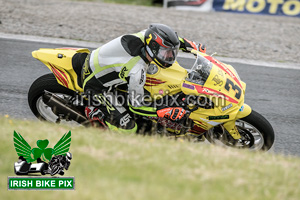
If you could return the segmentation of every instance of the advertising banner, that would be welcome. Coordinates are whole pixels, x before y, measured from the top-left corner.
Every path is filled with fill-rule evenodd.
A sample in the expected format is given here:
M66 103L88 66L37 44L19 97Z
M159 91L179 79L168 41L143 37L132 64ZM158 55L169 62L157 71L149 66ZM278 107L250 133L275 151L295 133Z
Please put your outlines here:
M260 14L289 16L296 17L300 17L300 0L164 0L164 8L170 8L175 7L176 9L185 10L194 10L208 12L213 10L214 11L232 12L239 13Z
M290 16L300 17L300 0L214 0L213 2L213 6L214 10L219 11L235 12L240 13L261 14L277 15L281 15Z
M165 0L164 3L164 7L173 8L171 7L175 8L179 10L195 10L199 11L208 12L212 10L212 4L213 0Z

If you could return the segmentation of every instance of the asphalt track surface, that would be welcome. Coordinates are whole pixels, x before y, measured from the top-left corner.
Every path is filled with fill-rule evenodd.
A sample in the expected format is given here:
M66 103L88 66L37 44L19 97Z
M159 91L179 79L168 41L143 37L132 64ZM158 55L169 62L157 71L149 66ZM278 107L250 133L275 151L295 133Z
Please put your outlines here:
M245 102L270 121L275 131L276 138L274 147L272 150L277 153L281 153L291 155L300 156L300 105L299 101L300 97L300 70L294 69L287 69L256 66L246 64L234 63L228 63L234 66L241 78L247 85ZM50 72L48 68L39 61L35 59L31 56L31 52L40 48L57 48L63 46L58 44L50 44L39 42L33 42L20 40L6 39L0 38L0 115L8 115L15 118L26 119L36 119L29 108L27 100L27 95L29 88L33 81L42 75ZM179 58L177 61L185 67L192 66L193 59L183 58Z

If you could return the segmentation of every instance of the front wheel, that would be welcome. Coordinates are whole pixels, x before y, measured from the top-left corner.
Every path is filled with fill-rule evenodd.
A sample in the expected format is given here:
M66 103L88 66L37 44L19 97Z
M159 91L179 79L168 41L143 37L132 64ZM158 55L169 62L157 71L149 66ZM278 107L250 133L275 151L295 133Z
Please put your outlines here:
M222 125L213 128L207 131L205 135L206 139L211 143L215 144L219 144L222 146L226 146L238 148L247 148L251 150L262 150L267 151L273 146L275 138L274 131L270 123L261 115L253 110L252 110L251 114L244 118L240 119L236 121L236 126L242 138L238 140L234 140L231 136L225 129Z

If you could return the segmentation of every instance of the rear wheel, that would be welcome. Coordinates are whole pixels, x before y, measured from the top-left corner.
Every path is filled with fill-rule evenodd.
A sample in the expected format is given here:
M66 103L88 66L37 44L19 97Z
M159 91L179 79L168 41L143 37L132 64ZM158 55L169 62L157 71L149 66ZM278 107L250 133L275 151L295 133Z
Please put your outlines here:
M40 77L34 81L29 90L28 95L28 100L29 106L34 115L41 120L45 120L51 122L58 122L59 116L53 113L52 109L43 102L43 98L42 97L44 93L45 89L46 90L55 94L61 98L66 100L71 101L71 99L75 97L75 92L69 89L64 87L58 83L54 75L52 74L47 74Z
M244 118L240 119L236 121L236 126L242 138L238 140L234 140L231 136L225 129L222 125L213 128L207 131L205 135L206 139L211 143L223 146L226 146L238 148L247 148L253 150L262 150L266 151L270 149L274 142L275 138L274 131L272 127L268 121L261 115L253 110L252 110L251 114Z

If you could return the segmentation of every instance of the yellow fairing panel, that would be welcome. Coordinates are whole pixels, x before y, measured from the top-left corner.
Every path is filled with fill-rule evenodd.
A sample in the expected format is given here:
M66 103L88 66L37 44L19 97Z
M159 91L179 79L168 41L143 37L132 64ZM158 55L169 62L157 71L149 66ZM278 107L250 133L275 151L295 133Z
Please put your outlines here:
M151 74L147 74L145 86L144 88L150 92L152 98L157 99L161 98L162 96L175 94L181 91L181 82L177 80L182 80L186 77L187 73L187 70L186 70L180 66L176 61L172 66L166 69L161 69L163 68L158 67L158 71L154 74L150 75Z
M72 57L77 53L89 53L91 52L87 49L67 48L49 49L45 48L40 49L32 52L32 56L37 59L44 63L53 73L56 77L57 80L59 84L63 85L63 86L75 91L83 92L83 89L78 85L77 80L77 75L74 70L72 64Z

